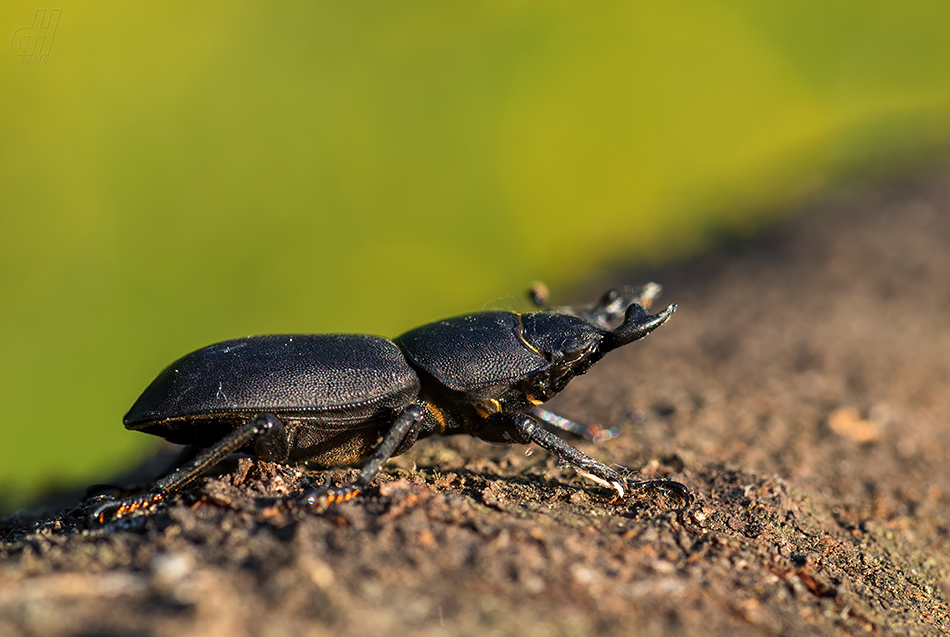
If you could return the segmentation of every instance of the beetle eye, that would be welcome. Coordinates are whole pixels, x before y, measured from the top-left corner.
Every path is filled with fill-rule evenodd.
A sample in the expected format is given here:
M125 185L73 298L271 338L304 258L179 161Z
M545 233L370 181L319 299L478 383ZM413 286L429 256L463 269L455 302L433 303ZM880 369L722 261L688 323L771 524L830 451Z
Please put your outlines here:
M562 361L570 362L579 358L583 355L585 350L581 346L579 342L576 338L570 337L562 341L559 348L560 352L560 357Z

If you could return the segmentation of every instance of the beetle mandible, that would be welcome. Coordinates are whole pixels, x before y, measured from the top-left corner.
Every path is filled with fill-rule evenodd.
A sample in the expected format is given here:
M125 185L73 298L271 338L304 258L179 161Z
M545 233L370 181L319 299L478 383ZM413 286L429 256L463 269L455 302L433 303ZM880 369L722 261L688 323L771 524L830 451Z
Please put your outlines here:
M638 293L609 291L592 307L557 307L521 314L511 311L478 312L423 325L392 340L368 335L342 334L257 336L226 341L197 350L172 363L148 386L123 419L125 427L203 449L196 457L157 482L148 492L97 506L91 517L100 522L157 504L236 451L247 451L262 460L288 463L305 462L331 468L363 461L361 473L349 485L311 489L304 498L313 508L351 499L368 487L386 461L410 448L418 439L435 434L469 434L490 442L536 444L560 457L581 474L623 496L628 491L659 488L690 504L691 497L684 484L663 480L630 481L611 468L587 456L541 426L569 422L539 407L611 351L644 337L671 318L675 304L652 316L645 311L661 287L650 283Z

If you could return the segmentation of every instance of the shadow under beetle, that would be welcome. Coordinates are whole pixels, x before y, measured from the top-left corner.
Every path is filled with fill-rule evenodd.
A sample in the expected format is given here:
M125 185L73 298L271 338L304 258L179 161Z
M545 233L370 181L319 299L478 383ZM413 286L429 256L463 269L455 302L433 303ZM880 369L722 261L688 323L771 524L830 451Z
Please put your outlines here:
M349 485L312 489L304 497L315 508L355 497L370 484L386 461L410 448L420 437L466 433L490 442L536 444L560 457L583 475L623 496L628 491L663 490L689 505L692 496L683 484L664 480L630 481L613 469L585 455L543 427L538 420L559 426L574 424L539 407L612 350L642 338L671 318L675 304L652 316L645 311L660 287L650 283L638 294L608 291L595 306L550 308L524 314L508 311L477 312L424 325L391 340L370 335L334 334L265 335L231 340L202 348L173 362L150 384L123 419L125 427L203 449L195 458L160 480L146 493L100 504L91 515L98 523L158 504L235 451L245 451L264 461L313 463L328 468L364 461L360 475Z

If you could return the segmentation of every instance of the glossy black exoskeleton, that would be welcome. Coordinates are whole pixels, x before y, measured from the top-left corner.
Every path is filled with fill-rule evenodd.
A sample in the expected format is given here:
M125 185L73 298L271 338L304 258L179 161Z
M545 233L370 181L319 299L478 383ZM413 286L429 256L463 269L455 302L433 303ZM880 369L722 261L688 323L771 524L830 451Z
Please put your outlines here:
M485 311L434 322L409 331L393 341L375 336L343 334L255 336L211 345L184 356L162 371L134 404L124 419L125 427L204 449L190 462L157 482L148 493L99 505L92 516L99 521L153 505L182 488L231 453L242 450L268 461L303 462L328 467L364 462L359 478L345 486L314 489L305 498L314 507L352 498L368 486L388 459L407 450L422 436L466 433L491 442L535 443L560 457L583 475L623 495L628 491L652 488L668 491L689 504L690 494L682 484L663 480L629 481L613 469L585 455L543 427L538 420L560 425L564 420L539 407L612 350L642 338L671 318L675 304L652 316L643 309L660 290L653 283L638 294L606 293L595 307L559 307L522 314L509 311Z

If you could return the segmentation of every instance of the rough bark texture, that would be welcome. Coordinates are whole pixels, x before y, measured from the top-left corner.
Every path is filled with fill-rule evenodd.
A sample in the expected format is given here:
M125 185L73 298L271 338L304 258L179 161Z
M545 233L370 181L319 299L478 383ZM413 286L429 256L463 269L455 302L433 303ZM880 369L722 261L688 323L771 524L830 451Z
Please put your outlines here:
M950 460L950 176L945 173L915 182L837 193L803 215L746 243L662 271L620 273L587 289L587 301L609 286L656 280L666 287L662 301L680 304L674 319L647 339L613 353L548 406L573 419L620 427L620 437L601 444L579 441L577 446L599 459L689 484L698 500L686 513L649 494L619 503L539 449L493 446L464 436L424 441L386 466L377 484L365 497L316 513L274 505L311 478L293 468L241 459L151 513L96 528L87 528L79 507L38 519L25 514L0 522L0 634L295 635L757 635L938 635L950 633Z

